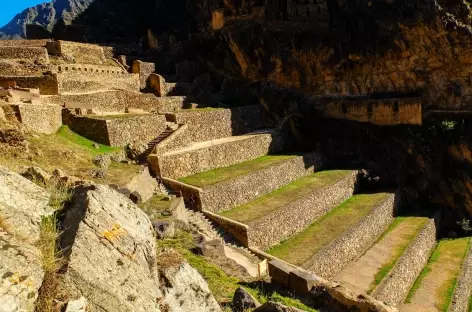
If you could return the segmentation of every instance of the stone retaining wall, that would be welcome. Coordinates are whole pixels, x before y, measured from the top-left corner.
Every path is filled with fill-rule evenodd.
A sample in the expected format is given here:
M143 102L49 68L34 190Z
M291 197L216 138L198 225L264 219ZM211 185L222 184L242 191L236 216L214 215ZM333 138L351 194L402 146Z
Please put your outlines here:
M147 94L122 90L111 90L81 94L66 94L47 97L43 98L43 101L49 103L55 103L63 105L67 108L83 108L92 110L95 113L123 113L130 109L136 109L148 112L157 111L160 104L157 97L155 97L151 94Z
M51 40L47 39L41 39L37 40L0 40L0 47L46 47L47 42L51 42Z
M264 217L249 223L248 238L249 247L255 247L262 250L268 249L295 234L300 232L317 219L353 195L358 183L358 171L353 171L335 183L313 190L311 194L307 194L303 197L294 202L279 209Z
M431 253L436 243L437 231L440 215L438 212L435 217L427 221L425 225L418 235L403 254L397 262L394 267L384 280L379 284L372 294L377 299L392 305L397 305L403 302L406 298L410 289L428 261Z
M468 253L462 264L461 272L458 278L458 281L454 293L451 305L448 312L468 312L471 307L468 307L469 303L469 299L472 294L472 241L469 240L469 248Z
M395 213L399 207L399 194L391 194L376 207L365 217L354 226L350 228L346 231L333 242L322 249L302 265L302 267L315 273L324 278L329 279L333 278L340 272L353 260L361 256L380 236L387 228L393 220Z
M27 88L39 89L42 96L43 95L58 95L58 86L57 75L53 74L52 75L32 76L0 76L0 87L8 87L9 84L14 81L18 87Z
M186 104L186 97L184 96L169 96L165 97L156 97L156 101L159 103L158 106L158 111L161 113L171 112L178 111L182 109L183 109Z
M42 64L46 64L49 63L49 59L48 54L46 49L41 47L0 47L0 59L18 59L35 61Z
M104 51L102 47L97 45L59 40L60 41L47 42L46 46L49 54L54 55L60 55L68 58L76 63L96 64L99 65L103 64L105 62L105 58Z
M164 131L166 126L165 117L162 115L150 114L148 115L132 115L118 118L108 117L99 118L88 116L83 116L71 115L68 119L68 124L73 131L89 139L99 143L111 146L123 146L129 143L147 143Z
M128 74L123 68L116 66L97 65L89 64L61 64L56 67L58 72L72 72L76 71L80 74L94 73L111 74L121 75Z
M195 109L182 111L167 115L168 120L181 124L187 124L189 127L189 134L192 141L197 142L212 140L246 133L263 128L260 107L258 104L252 106L247 106L230 109Z
M155 146L153 154L158 155L162 155L170 151L179 149L184 147L190 144L191 142L190 136L188 134L188 125L179 125L179 128L170 135L165 139Z
M17 104L20 115L21 120L20 121L28 130L40 133L47 134L52 134L59 130L62 125L62 113L61 115L62 108L57 105L48 105L42 104L38 105L30 104Z
M81 93L105 90L112 90L116 89L139 92L140 88L139 78L139 74L124 74L120 75L109 73L82 71L65 71L57 74L58 84L58 89L60 94L69 93Z
M245 175L236 177L236 178L212 185L204 186L201 195L201 200L202 208L214 212L222 212L246 203L256 198L264 195L319 169L323 164L322 156L318 153L311 153L303 156L299 156L284 160L263 169L251 172Z
M253 159L272 153L280 152L284 146L281 137L275 133L264 133L260 134L247 136L243 139L233 140L226 142L217 142L202 148L186 150L181 152L177 151L158 156L157 161L151 164L153 171L157 173L161 176L176 179L205 171L227 166Z
M202 212L207 218L216 223L222 228L229 233L238 241L244 246L248 246L248 226L244 224L238 222L224 217L213 213L209 211L202 210Z
M150 74L154 73L155 71L155 64L153 63L148 62L144 62L137 60L136 59L133 63L132 68L132 73L136 73L139 74L140 80L140 85L141 89L146 89L144 88L148 87L148 82Z
M172 190L180 195L186 201L189 208L195 208L200 205L199 200L200 194L202 190L201 189L184 183L176 180L163 177L162 182Z

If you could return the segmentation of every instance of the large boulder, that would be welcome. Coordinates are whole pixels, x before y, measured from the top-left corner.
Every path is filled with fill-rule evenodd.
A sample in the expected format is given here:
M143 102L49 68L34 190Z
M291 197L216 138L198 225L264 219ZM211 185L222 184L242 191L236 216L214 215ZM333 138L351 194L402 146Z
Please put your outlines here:
M0 166L0 219L3 225L6 226L11 234L21 238L27 239L30 243L34 243L39 239L40 231L40 225L42 218L53 214L54 210L48 206L50 195L42 188L21 176L5 168Z
M111 188L103 185L77 186L73 197L71 206L66 212L63 224L64 232L61 239L61 243L68 260L67 270L62 279L62 287L69 297L75 298L83 296L87 299L87 311L108 311L112 312L129 311L160 311L160 303L162 295L160 290L156 259L156 249L154 233L151 222L145 214L127 198Z
M42 284L44 275L41 265L40 252L35 244L38 240L40 235L40 225L43 217L50 215L55 211L48 206L49 194L41 188L23 177L0 166L0 312L34 311L34 304L38 296L38 291Z
M232 302L233 312L244 312L250 309L258 308L261 304L247 291L244 288L240 287L235 291Z
M202 312L217 312L222 310L211 293L206 282L198 272L187 263L184 262L177 265L173 265L169 267L161 269L162 278L165 282L165 288L163 289L165 297L165 304L168 312L179 312L183 311Z

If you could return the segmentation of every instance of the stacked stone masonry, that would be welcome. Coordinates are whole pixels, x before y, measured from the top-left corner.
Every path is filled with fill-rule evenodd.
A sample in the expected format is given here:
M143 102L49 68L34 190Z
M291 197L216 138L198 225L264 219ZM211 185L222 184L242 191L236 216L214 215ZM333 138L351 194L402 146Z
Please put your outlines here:
M11 59L30 60L39 63L45 64L49 63L49 57L46 49L41 47L0 47L0 59Z
M194 144L182 149L170 152L163 155L147 158L149 159L152 170L161 176L175 179L216 168L229 166L238 163L253 159L269 154L281 151L283 147L282 139L280 135L274 132L262 132L261 132L233 138L225 138L208 142Z
M260 109L258 104L253 106L246 106L230 109L194 109L173 113L166 116L168 120L180 124L186 124L189 128L188 134L193 142L198 142L211 140L238 135L254 131L263 128Z
M154 63L144 62L137 60L133 62L132 69L132 73L135 73L139 74L140 80L140 87L141 89L145 89L149 84L149 78L151 74L155 72L155 65Z
M28 88L39 89L42 95L58 95L58 83L56 74L47 74L49 75L33 76L0 76L0 87L9 88L13 82L19 87Z
M105 56L104 51L102 47L97 45L74 42L64 41L60 40L53 42L47 42L46 46L49 54L52 55L56 55L68 58L75 63L92 64L100 65L105 63Z
M89 139L99 143L111 146L123 146L129 143L147 143L164 131L166 126L165 116L155 114L141 115L105 116L100 118L87 116L78 116L73 114L67 117L68 126L75 132Z
M46 44L52 40L44 39L40 39L38 40L0 40L0 47L46 47Z
M188 125L179 125L179 128L177 129L170 135L156 146L153 152L154 157L158 155L162 155L173 150L179 149L184 147L192 143Z
M214 212L221 212L249 202L254 199L277 189L319 169L323 164L322 157L317 153L311 153L306 155L293 157L261 170L251 172L245 175L237 177L233 179L215 184L202 187L202 191L199 195L202 209Z
M372 295L377 299L392 305L397 305L403 302L406 298L410 289L426 264L433 249L436 243L437 231L437 225L440 217L438 213L434 218L428 220L419 234L402 255L386 278L377 286Z
M10 110L11 114L4 114L7 116L11 116L23 125L27 130L44 134L54 134L62 125L62 120L61 107L56 105L34 104L12 104L3 106L3 111Z
M462 264L461 272L458 278L457 283L449 310L449 312L468 312L472 307L468 307L469 303L469 299L472 295L472 241L469 241L469 248L468 253L464 260Z
M407 124L422 125L422 106L420 98L392 98L388 99L371 99L357 100L351 99L339 100L329 100L324 111L325 116L331 118L352 120L362 122L368 122L379 125L390 125Z
M211 212L203 210L203 212L207 218L218 224L222 228L229 233L239 242L244 246L248 246L248 226L239 222L229 219Z
M104 73L95 71L91 72L87 71L67 71L65 72L61 72L57 74L58 88L60 94L75 93L82 93L107 90L122 90L138 92L139 90L139 75L135 74L117 74L105 72Z
M89 73L94 73L111 74L122 75L128 73L124 69L118 66L101 65L85 64L63 64L57 66L57 72L67 72L74 71L83 72L84 74Z
M259 219L253 221L248 224L249 228L247 233L248 239L248 246L264 250L276 245L291 236L300 232L317 219L353 195L356 189L358 182L358 171L352 171L337 182L317 189L303 197Z
M315 254L314 256L302 265L302 267L326 279L331 279L344 269L350 262L359 257L372 245L391 223L398 208L400 200L400 194L391 194L354 226L350 228L334 241Z

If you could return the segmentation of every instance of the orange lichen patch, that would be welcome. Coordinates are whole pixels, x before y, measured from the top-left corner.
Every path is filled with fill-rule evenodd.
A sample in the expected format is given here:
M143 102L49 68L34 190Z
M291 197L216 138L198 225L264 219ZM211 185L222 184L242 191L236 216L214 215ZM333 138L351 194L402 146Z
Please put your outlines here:
M122 228L119 224L114 224L111 230L104 231L102 235L109 241L112 242L122 236L126 236L128 234L126 230Z

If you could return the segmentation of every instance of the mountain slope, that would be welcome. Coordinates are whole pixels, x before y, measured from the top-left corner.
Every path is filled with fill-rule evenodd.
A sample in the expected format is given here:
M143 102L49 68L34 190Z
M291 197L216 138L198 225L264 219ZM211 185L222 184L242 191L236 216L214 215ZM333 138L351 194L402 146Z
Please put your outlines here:
M50 30L52 29L56 20L60 18L70 21L74 19L88 7L94 0L52 0L52 1L37 5L26 9L17 15L6 25L0 29L0 38L2 33L7 36L25 36L25 25L30 24L38 24L44 26Z

